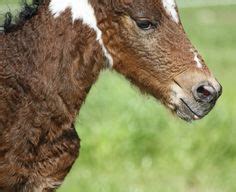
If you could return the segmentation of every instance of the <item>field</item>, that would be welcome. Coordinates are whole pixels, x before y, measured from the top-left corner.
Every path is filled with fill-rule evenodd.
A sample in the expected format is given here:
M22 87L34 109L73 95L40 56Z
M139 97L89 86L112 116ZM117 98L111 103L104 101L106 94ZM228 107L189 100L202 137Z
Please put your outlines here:
M76 124L79 135L82 140L80 156L59 192L185 192L236 192L236 89L234 84L236 79L236 6L218 6L199 8L185 8L180 10L183 23L188 34L193 43L199 50L204 57L206 62L223 86L224 92L215 109L203 120L188 124L174 117L156 100L147 96L143 96L137 89L129 84L123 77L112 71L104 71L100 76L99 80L92 89L86 102L81 111ZM3 5L4 1L0 0Z

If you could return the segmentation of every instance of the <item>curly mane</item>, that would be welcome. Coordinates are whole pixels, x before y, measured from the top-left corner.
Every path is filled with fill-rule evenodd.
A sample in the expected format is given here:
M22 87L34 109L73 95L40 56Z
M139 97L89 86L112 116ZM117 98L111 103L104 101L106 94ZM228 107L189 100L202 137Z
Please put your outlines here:
M10 10L4 15L4 22L2 26L0 26L0 32L2 27L2 32L8 33L16 30L22 26L23 26L26 21L31 19L32 17L36 15L38 11L39 5L41 5L44 0L32 0L32 3L28 3L27 0L22 0L21 5L21 10L15 17Z

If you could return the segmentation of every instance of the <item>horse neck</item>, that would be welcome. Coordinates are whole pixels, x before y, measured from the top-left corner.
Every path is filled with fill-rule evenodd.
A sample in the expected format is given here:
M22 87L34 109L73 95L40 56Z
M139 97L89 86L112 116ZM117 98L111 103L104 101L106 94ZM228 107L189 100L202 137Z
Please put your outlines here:
M61 14L58 18L54 18L48 8L48 3L43 4L45 5L40 6L38 14L28 21L19 29L6 35L4 39L5 44L5 57L9 57L11 55L10 59L6 60L13 71L12 73L18 74L23 79L30 84L29 86L34 88L35 96L39 91L47 92L47 89L60 95L70 112L74 114L79 109L85 98L89 90L97 78L99 73L103 66L103 53L100 45L96 39L97 37L95 31L84 25L79 20L72 23L70 9ZM31 81L33 77L36 81Z

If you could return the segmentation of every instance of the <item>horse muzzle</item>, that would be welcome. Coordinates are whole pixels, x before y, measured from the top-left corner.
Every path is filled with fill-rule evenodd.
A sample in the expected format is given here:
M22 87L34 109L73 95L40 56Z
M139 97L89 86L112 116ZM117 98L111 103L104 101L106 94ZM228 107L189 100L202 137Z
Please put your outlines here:
M216 102L222 93L222 87L214 77L210 74L197 71L187 71L174 78L173 83L171 87L171 101L169 105L172 110L175 111L178 116L182 119L189 121L202 119L205 116L212 110L216 103Z

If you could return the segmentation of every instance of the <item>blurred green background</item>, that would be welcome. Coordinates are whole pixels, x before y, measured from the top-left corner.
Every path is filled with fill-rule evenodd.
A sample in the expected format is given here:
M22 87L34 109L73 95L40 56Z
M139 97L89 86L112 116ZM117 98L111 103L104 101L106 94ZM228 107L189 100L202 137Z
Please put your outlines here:
M236 80L236 6L230 3L236 4L236 1L223 1L179 0L181 18L189 37L204 57L206 62L223 86L224 92L216 107L207 117L200 121L188 124L174 117L154 99L143 95L134 87L129 84L123 77L114 72L104 71L90 93L85 104L82 108L76 124L78 132L82 140L81 145L80 156L63 185L58 191L63 192L183 192L236 192L236 90L235 86ZM7 8L15 9L14 0L0 0L1 15Z

